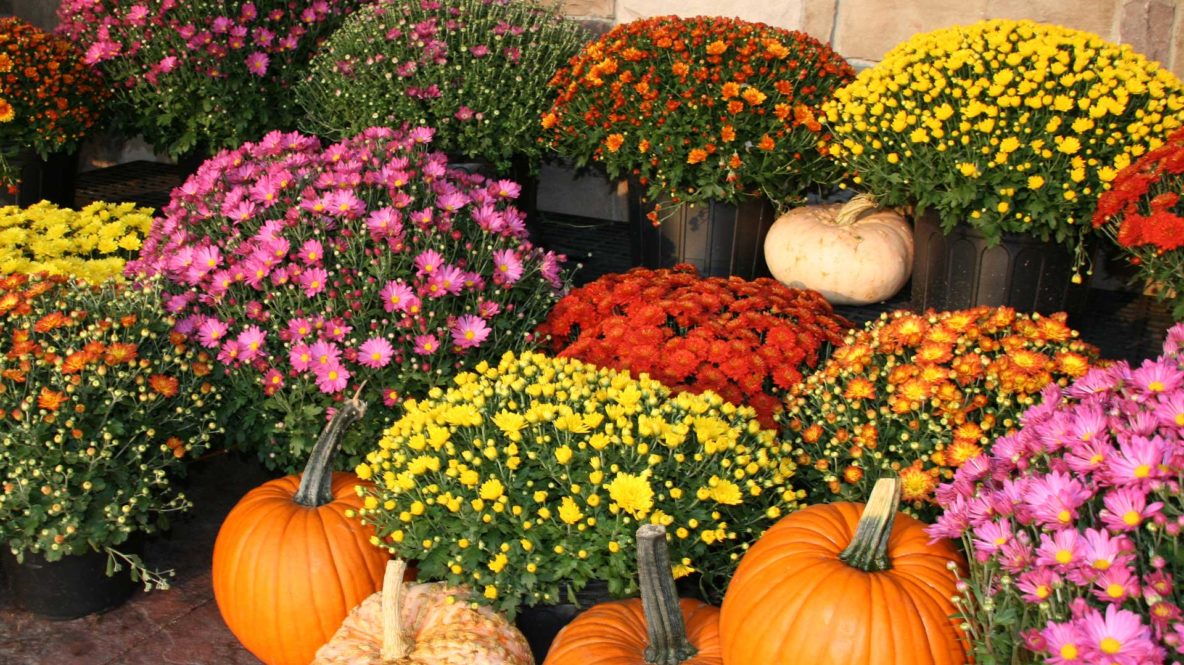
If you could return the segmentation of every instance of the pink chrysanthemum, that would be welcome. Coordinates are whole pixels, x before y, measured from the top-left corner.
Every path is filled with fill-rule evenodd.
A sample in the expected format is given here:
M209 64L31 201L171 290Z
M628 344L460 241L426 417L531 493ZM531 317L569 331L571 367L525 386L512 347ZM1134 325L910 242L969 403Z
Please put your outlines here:
M367 367L375 369L385 367L390 361L393 354L394 350L390 342L383 338L371 338L362 343L358 349L358 362Z
M470 315L465 315L458 318L451 331L452 339L457 346L463 348L470 348L479 346L489 335L491 330L481 317Z
M260 356L263 352L266 334L262 329L253 325L246 328L239 333L237 340L239 351L239 360L245 362L249 362Z
M324 291L327 283L328 275L327 271L321 268L311 268L302 272L296 280L304 290L306 296L313 297Z
M433 335L417 335L415 338L414 353L421 355L431 355L440 349L440 343L437 337Z
M339 364L335 362L329 365L324 365L316 364L313 369L316 379L318 388L325 393L331 394L343 391L348 384L351 374L348 370Z

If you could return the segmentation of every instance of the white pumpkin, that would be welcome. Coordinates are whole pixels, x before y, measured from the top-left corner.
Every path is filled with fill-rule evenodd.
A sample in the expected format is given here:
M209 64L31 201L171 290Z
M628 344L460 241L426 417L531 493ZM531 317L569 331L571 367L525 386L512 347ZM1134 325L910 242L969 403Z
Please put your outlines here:
M901 215L889 209L878 209L870 197L860 195L845 204L806 206L789 211L777 219L768 232L764 246L766 262L773 277L788 287L812 289L819 292L833 305L863 305L882 301L895 295L909 280L913 261L913 235L911 227Z

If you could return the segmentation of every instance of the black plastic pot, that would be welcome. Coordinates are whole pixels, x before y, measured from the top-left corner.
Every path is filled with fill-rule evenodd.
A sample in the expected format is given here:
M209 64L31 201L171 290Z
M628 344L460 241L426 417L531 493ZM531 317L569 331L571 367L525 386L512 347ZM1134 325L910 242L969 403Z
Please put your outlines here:
M1022 234L1005 234L999 244L991 246L983 235L966 224L958 224L948 236L943 233L935 212L928 211L914 221L914 263L912 276L911 305L914 310L923 311L930 308L941 311L964 309L981 305L1011 307L1021 312L1047 314L1074 309L1085 291L1072 285L1073 255L1063 246Z
M22 609L53 620L68 620L113 609L123 604L130 598L136 587L126 567L109 577L106 573L108 553L89 550L83 554L66 556L55 562L48 561L40 554L27 553L20 563L6 546L0 550L0 560L11 594L12 602ZM120 546L121 551L136 553L143 550L141 538L133 538Z
M567 603L520 608L516 618L516 625L527 639L536 663L543 662L556 635L581 612L596 604L613 600L609 594L607 584L602 582L592 582L575 594L577 603Z
M33 151L24 151L10 162L19 172L18 190L15 196L9 195L6 189L0 189L0 204L28 207L45 199L62 207L73 207L78 167L78 151L67 153L56 153L49 155L48 159L42 159Z
M680 263L693 264L703 276L736 276L748 279L771 276L764 258L764 240L776 217L774 207L763 197L746 201L738 205L714 202L697 206L675 205L668 201L660 201L662 222L657 228L646 216L655 208L655 201L642 201L642 189L637 182L629 182L629 217L631 228L631 246L634 265L649 268L668 268Z

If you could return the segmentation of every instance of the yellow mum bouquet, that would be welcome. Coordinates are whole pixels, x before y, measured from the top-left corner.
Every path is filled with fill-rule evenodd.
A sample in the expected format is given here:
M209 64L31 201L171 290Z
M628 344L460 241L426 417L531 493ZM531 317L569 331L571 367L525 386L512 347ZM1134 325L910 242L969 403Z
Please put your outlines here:
M698 572L704 591L720 591L744 550L781 514L796 507L798 495L787 483L795 468L770 431L761 429L751 408L730 405L713 393L676 395L656 381L563 358L510 353L496 366L486 363L456 377L449 390L433 389L426 400L407 402L404 414L355 472L375 485L358 489L364 497L361 520L376 527L375 543L418 563L421 578L469 585L483 592L485 601L512 615L519 607L564 602L591 581L605 581L612 595L637 593L632 553L637 525L649 522L666 526L676 577Z
M110 279L121 279L126 260L135 256L151 226L154 211L128 203L119 204L96 202L78 211L42 202L27 208L8 206L0 208L0 274L31 274L44 273L69 276L81 281L98 284Z
M1158 147L1172 130L1184 124L1184 84L1155 61L1089 33L1029 21L991 20L917 35L888 52L883 61L840 90L824 109L834 140L830 149L881 204L935 209L947 234L958 222L966 222L996 243L1004 233L1029 233L1079 250L1099 195L1108 188L1118 172L1148 150Z

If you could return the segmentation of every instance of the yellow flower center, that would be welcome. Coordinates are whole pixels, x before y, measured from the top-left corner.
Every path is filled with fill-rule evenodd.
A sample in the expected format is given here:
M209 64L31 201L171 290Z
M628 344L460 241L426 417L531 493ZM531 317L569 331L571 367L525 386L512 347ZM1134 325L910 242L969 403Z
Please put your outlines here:
M1115 583L1111 583L1106 588L1106 592L1107 596L1117 599L1123 597L1125 591L1122 585Z
M1099 646L1102 652L1110 655L1118 653L1121 649L1122 645L1118 640L1112 637L1107 637L1100 641Z
M1141 515L1137 512L1133 510L1125 512L1122 518L1124 523L1129 526L1137 526L1141 520Z
M1148 477L1150 473L1150 466L1145 464L1141 464L1136 466L1134 470L1134 476L1140 479Z
M1055 560L1060 564L1069 564L1072 560L1072 551L1063 549L1057 551L1055 556Z
M1071 512L1067 510L1063 509L1057 513L1058 520L1063 523L1067 523L1071 521L1072 517Z
M1051 591L1049 586L1045 585L1038 585L1035 590L1035 594L1038 598L1043 599L1047 598L1050 594Z
M1098 570L1108 570L1111 566L1111 562L1106 559L1098 559L1093 562L1093 567Z
M1160 392L1164 391L1165 387L1162 381L1153 381L1148 384L1148 389L1153 392Z
M1070 643L1062 646L1060 650L1060 655L1063 660L1076 660L1078 655L1078 650L1076 646Z

